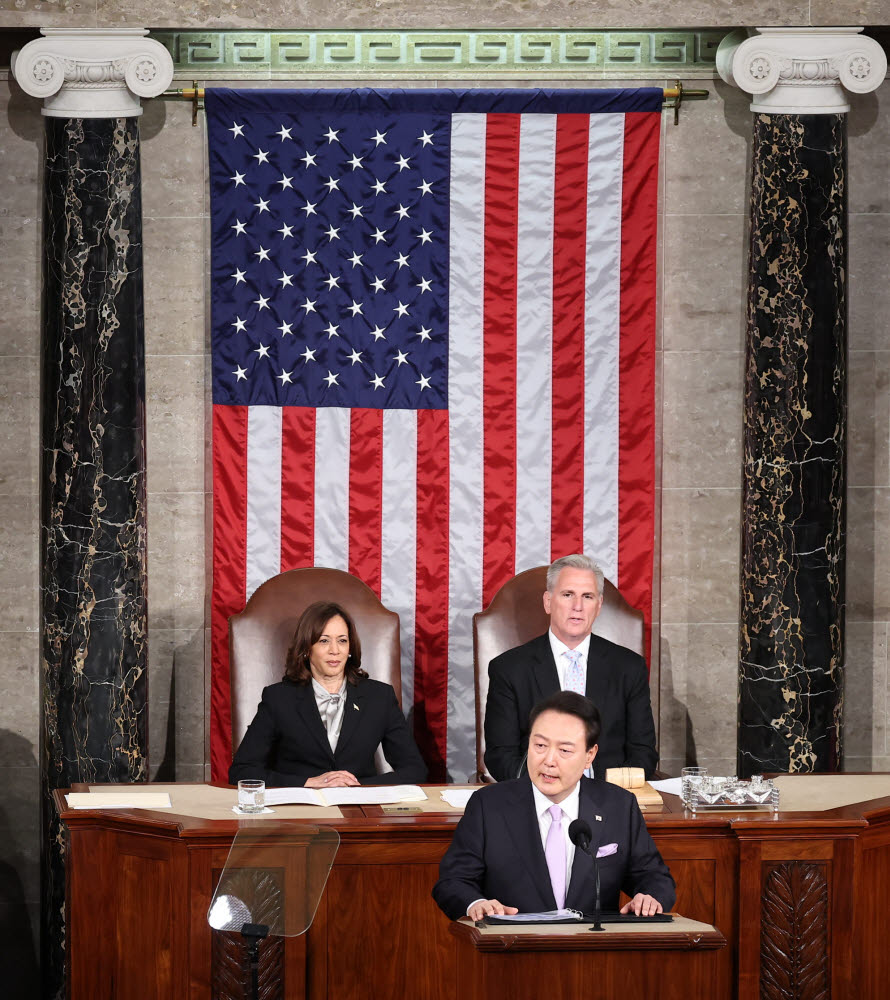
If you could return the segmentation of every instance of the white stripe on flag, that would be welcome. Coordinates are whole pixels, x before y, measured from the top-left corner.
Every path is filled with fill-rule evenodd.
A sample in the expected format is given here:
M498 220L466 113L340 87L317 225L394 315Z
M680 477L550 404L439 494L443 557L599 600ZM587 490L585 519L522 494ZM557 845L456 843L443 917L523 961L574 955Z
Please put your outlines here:
M315 515L314 548L314 562L316 566L333 568L348 571L349 504L350 416L350 409L320 406L316 412L314 511Z
M414 655L417 518L416 483L417 415L415 410L384 410L383 417L381 564L381 602L400 616L402 705L406 714L412 705L414 688Z
M550 562L551 534L552 339L553 313L552 277L554 185L556 131L556 115L525 114L520 118L517 274L516 476L515 573Z
M457 781L465 780L475 771L475 710L473 669L472 614L481 609L483 533L482 351L484 196L486 117L482 115L455 115L452 119L450 182L451 200L449 282L449 429L450 450L448 695L447 768Z
M246 561L245 566L246 597L248 600L258 586L280 571L281 531L281 469L282 423L281 408L272 406L252 406L248 408L247 429Z
M624 118L623 114L595 114L590 116L588 172L585 331L585 464L583 541L585 552L598 560L608 578L615 581L618 567L618 478L619 408L618 387L623 154Z

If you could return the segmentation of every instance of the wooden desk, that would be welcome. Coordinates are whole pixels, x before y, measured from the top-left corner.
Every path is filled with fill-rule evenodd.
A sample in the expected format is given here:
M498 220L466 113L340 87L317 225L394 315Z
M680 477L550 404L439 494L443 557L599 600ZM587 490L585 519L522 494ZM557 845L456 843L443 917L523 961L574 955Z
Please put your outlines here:
M883 1000L890 977L890 950L886 945L884 905L890 897L890 796L815 813L713 813L695 818L683 811L676 797L666 796L663 810L646 814L647 823L678 884L676 911L719 929L729 946L714 953L714 1000L803 1000L825 996L837 1000ZM212 893L238 825L238 818L210 820L136 808L93 813L66 809L63 792L54 793L68 833L68 967L70 1000L206 1000L238 996L240 940L211 932L205 921ZM454 936L428 895L458 817L433 813L404 816L387 815L378 807L344 809L342 818L323 820L338 830L342 841L314 924L305 937L268 941L267 950L283 954L284 977L266 983L263 997L452 1000L457 996Z
M678 916L672 924L641 924L635 928L624 924L606 924L603 932L591 933L586 925L476 927L465 919L451 924L450 931L460 942L456 965L458 995L464 1000L485 1000L493 996L534 997L583 997L587 1000L612 1000L619 997L657 997L661 1000L714 1000L720 960L715 950L726 947L725 938L711 926Z

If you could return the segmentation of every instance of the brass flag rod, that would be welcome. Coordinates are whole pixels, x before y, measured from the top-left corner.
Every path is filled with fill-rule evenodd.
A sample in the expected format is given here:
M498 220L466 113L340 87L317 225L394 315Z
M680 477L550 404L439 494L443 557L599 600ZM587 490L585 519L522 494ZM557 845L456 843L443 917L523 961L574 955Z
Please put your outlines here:
M682 82L678 80L673 87L663 89L664 108L674 110L674 125L679 124L679 111L684 101L695 100L707 100L709 96L709 91L705 89L684 89ZM190 101L192 105L192 125L197 126L198 111L203 109L203 102L205 95L205 88L199 88L194 80L191 87L167 90L160 96Z

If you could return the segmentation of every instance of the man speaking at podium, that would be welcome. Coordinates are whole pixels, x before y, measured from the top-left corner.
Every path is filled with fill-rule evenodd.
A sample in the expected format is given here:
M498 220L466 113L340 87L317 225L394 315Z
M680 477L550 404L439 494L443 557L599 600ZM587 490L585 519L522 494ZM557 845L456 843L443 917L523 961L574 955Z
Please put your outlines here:
M526 724L534 704L562 688L588 696L600 710L602 726L595 776L603 777L607 768L623 766L642 767L649 779L658 764L647 668L642 656L591 632L603 602L604 575L599 566L587 556L576 554L559 558L549 566L543 604L551 623L547 633L497 656L489 663L489 686L484 724L486 769L499 781L517 777L522 773L528 732Z
M632 897L620 912L648 916L670 909L675 901L675 883L650 836L634 796L623 788L583 776L595 757L600 728L599 713L589 698L564 690L540 702L531 712L527 776L483 787L471 797L442 862L432 897L451 920L466 915L477 921L485 916L570 908L589 914L596 910L596 882L592 854L596 856L600 875L600 904L603 911L617 910L620 890ZM571 842L568 826L575 820L585 821L590 831L589 854Z

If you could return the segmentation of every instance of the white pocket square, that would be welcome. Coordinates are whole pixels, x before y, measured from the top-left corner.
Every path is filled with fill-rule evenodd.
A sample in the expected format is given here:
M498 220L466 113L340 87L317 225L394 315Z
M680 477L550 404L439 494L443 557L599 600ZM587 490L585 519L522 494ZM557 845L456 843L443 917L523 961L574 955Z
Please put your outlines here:
M597 851L597 858L603 858L617 853L618 846L617 843L611 843L600 847Z

